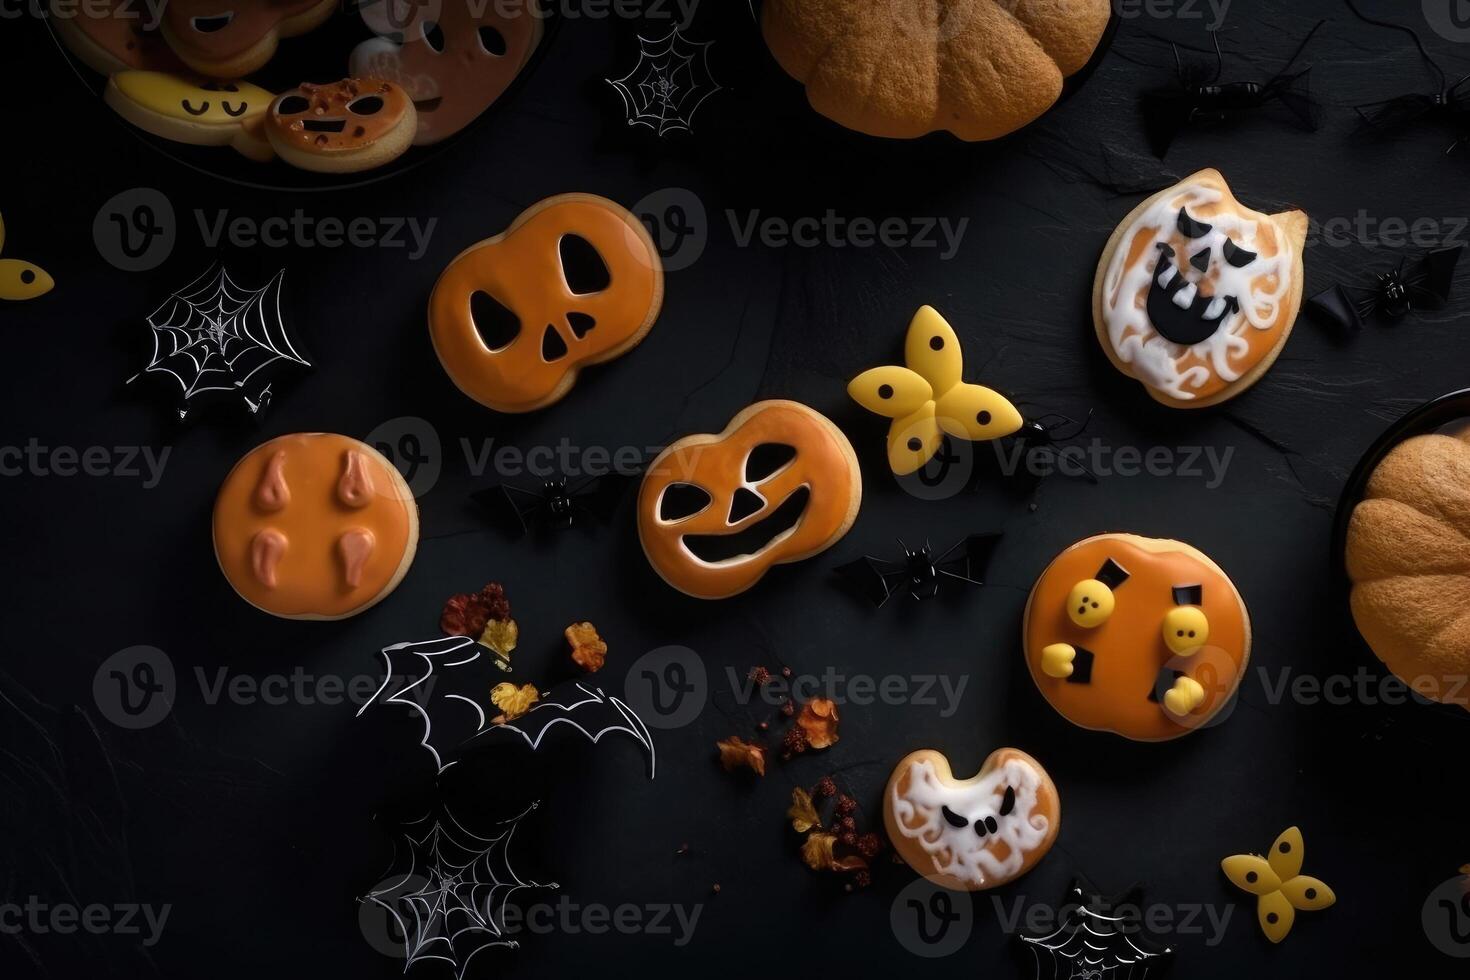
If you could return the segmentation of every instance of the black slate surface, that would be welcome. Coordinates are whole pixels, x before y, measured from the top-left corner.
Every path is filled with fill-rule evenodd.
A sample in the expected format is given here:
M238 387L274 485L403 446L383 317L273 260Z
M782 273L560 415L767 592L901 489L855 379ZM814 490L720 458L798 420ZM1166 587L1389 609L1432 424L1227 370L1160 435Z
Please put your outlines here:
M1420 921L1425 900L1466 861L1462 711L1392 700L1383 669L1354 639L1326 558L1335 497L1358 456L1389 422L1425 399L1466 385L1466 281L1451 308L1339 342L1304 320L1273 370L1249 394L1213 411L1169 412L1112 369L1093 340L1088 305L1096 259L1112 227L1145 193L1204 166L1220 167L1243 200L1263 210L1298 205L1314 217L1308 290L1392 258L1412 228L1424 246L1467 239L1466 162L1442 127L1384 143L1358 138L1350 106L1433 82L1407 38L1359 23L1335 0L1234 0L1220 22L1226 79L1269 76L1320 18L1330 19L1307 53L1327 117L1314 134L1269 111L1232 127L1184 135L1163 163L1145 150L1134 100L1174 72L1167 35L1207 53L1211 7L1125 5L1113 47L1084 87L1033 128L995 145L963 146L944 136L899 145L848 134L817 116L766 53L742 3L710 4L692 23L725 87L701 108L694 137L656 141L625 131L604 78L632 66L634 33L663 34L665 21L564 17L531 75L483 126L381 182L334 191L270 167L257 187L220 179L207 153L164 153L111 116L34 17L6 20L5 38L4 254L47 267L59 286L42 300L0 307L7 362L1 445L169 451L161 478L45 475L29 463L0 481L5 584L0 739L0 905L170 907L162 932L42 933L0 916L3 976L394 976L403 966L365 943L356 899L376 882L386 856L382 819L418 761L404 735L354 718L357 706L288 694L279 705L210 697L219 678L376 678L378 647L432 636L442 598L494 578L507 584L523 631L516 676L529 680L562 673L561 626L590 618L614 648L600 682L616 691L639 656L665 644L691 648L707 670L707 704L691 724L657 733L658 778L648 783L632 742L561 746L548 763L546 812L525 863L581 909L675 904L698 919L692 938L574 926L476 962L470 975L537 977L691 969L708 976L937 972L1024 977L1003 926L1016 909L1056 902L1075 873L1115 891L1137 880L1177 926L1154 931L1177 949L1176 977L1364 976L1401 965L1422 978L1463 975L1463 965L1430 945L1450 920ZM866 486L861 519L839 546L727 603L699 603L668 590L641 558L627 502L612 525L541 546L490 533L465 498L493 475L474 472L481 447L656 447L687 432L716 431L741 407L760 397L795 397L830 415L858 447ZM424 302L445 262L541 198L576 189L632 202L692 201L693 262L669 275L665 313L638 351L587 376L561 405L523 418L498 417L461 397L439 368L424 331ZM1139 745L1073 728L1045 705L1025 673L1016 639L1026 592L1048 560L1075 539L1112 529L1188 539L1232 572L1256 627L1251 671L1226 722L1173 744ZM217 572L207 540L212 493L235 459L267 436L314 429L419 434L440 475L420 498L424 536L414 568L392 598L362 616L331 625L276 621L239 602ZM1023 747L1046 763L1064 798L1064 827L1054 852L1027 878L972 903L969 938L947 958L916 958L890 922L911 872L885 865L860 895L804 869L782 815L791 789L835 770L875 825L889 767L912 748L939 747L964 772L1001 744ZM845 379L896 354L909 316L923 302L939 306L964 339L968 376L1052 412L1097 415L1088 434L1103 448L1230 454L1224 474L1049 478L1031 493L986 473L974 491L924 501L896 486L882 464L882 423L847 400ZM308 378L284 383L263 424L171 428L160 406L122 386L142 364L146 313L211 261L198 219L292 217L435 220L426 248L230 248L243 280L285 266L292 317L320 365ZM732 684L756 663L813 676L936 678L965 687L958 703L846 705L840 744L752 779L719 770L712 743L772 715ZM941 544L990 528L1006 532L988 587L956 600L868 609L832 584L832 566L905 540ZM1306 833L1307 868L1337 889L1337 907L1303 916L1279 948L1259 935L1252 902L1220 875L1220 857L1264 848L1290 823ZM795 219L968 220L956 247L740 244L751 219ZM129 731L107 720L93 682L107 657L137 644L164 650L178 680L173 710L153 727ZM99 252L93 225L112 196L140 187L161 190L173 209L177 243L156 269L124 273ZM1449 1L1371 6L1417 28L1452 79L1470 69L1470 52ZM1292 696L1302 678L1342 696Z

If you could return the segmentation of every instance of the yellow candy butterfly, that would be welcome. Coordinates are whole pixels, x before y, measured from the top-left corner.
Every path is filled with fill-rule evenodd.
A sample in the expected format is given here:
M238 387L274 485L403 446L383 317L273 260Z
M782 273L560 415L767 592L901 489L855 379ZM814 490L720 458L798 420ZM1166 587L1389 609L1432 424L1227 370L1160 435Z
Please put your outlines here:
M1265 934L1274 944L1282 941L1292 928L1297 910L1310 911L1325 909L1335 903L1335 895L1331 888L1317 878L1300 874L1304 856L1304 846L1301 831L1293 825L1276 839L1267 858L1249 854L1229 856L1221 862L1222 870L1237 887L1258 896L1258 919Z
M893 473L901 476L916 472L935 456L945 434L972 441L992 440L1015 433L1024 423L1019 411L1004 397L992 389L962 382L963 356L957 335L947 321L933 308L925 305L915 314L907 332L904 360L907 367L885 366L866 371L850 382L847 392L867 410L892 419L888 439L888 459Z
M37 266L21 260L0 258L0 299L17 301L32 299L48 292L54 287L54 281L51 276ZM0 215L0 251L2 251L5 239L4 217Z

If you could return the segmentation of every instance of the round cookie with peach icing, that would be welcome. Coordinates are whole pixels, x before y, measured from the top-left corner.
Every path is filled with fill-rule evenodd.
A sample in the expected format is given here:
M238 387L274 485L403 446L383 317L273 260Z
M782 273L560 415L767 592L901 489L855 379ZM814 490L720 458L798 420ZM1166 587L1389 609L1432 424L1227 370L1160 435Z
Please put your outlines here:
M435 351L451 379L469 397L494 410L510 413L530 412L554 403L570 392L582 368L617 358L640 343L656 321L663 299L663 270L657 249L645 226L625 208L603 197L576 193L547 198L521 214L504 233L470 246L450 263L435 285L429 304L429 329Z
M118 114L139 128L161 138L188 144L212 146L229 145L248 158L259 161L270 160L275 154L264 133L264 122L273 94L245 81L225 82L159 72L128 70L111 75L104 91L104 100Z
M1030 871L1048 853L1059 833L1061 819L1059 795L1049 775L1034 758L1016 748L1002 748L990 753L977 775L964 780L954 778L948 759L936 750L923 749L906 756L894 769L884 793L884 820L888 835L898 855L914 870L936 884L955 890L978 891L1005 885Z
M271 145L284 161L305 170L326 173L354 173L379 167L401 156L410 147L416 128L416 110L403 89L391 82L370 78L354 78L323 85L305 83L277 97L269 108L264 128Z
M535 13L530 0L512 8L502 3L486 3L478 7L463 0L455 0L441 5L423 5L415 9L407 26L386 23L372 25L380 35L360 43L351 53L350 70L353 75L383 78L401 85L413 101L417 112L416 145L432 145L464 129L490 107L519 76L541 39L543 18ZM402 44L387 39L390 32L402 36Z
M803 560L827 549L849 531L861 505L861 474L850 442L834 424L810 407L792 401L774 400L755 403L738 413L722 433L690 435L670 445L650 464L641 486L637 506L639 538L651 565L673 587L696 598L722 600L753 587L774 565Z
M1251 649L1251 626L1244 601L1226 573L1201 551L1177 541L1111 533L1085 539L1062 552L1041 575L1028 598L1023 627L1025 660L1043 696L1068 720L1084 728L1113 732L1138 741L1160 741L1179 737L1208 724L1229 703L1245 673Z
M277 437L252 450L236 464L220 488L213 513L213 539L217 559L229 583L241 597L263 611L284 618L324 620L348 618L375 604L397 587L413 560L418 540L418 511L411 490L393 465L373 448L350 437L327 433L303 433Z
M153 16L144 0L95 0L84 7L71 0L51 0L49 22L69 51L94 71L106 76L129 69L177 72L184 70L184 64L170 49L152 22Z
M267 64L276 52L280 39L300 35L314 29L330 17L336 6L335 0L169 0L163 11L162 32L170 47L189 67L202 74L216 78L235 79L250 74Z
M1113 233L1100 260L1094 284L1094 328L1105 353L1119 370L1141 382L1157 401L1175 408L1200 408L1224 402L1245 391L1265 374L1286 344L1300 309L1303 284L1303 252L1309 219L1299 210L1270 215L1252 211L1237 201L1220 173L1208 168L1149 198L1128 215Z

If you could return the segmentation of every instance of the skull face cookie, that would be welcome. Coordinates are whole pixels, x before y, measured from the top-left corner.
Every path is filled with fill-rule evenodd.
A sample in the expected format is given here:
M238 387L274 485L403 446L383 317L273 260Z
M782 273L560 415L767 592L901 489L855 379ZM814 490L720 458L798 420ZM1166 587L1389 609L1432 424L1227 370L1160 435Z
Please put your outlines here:
M976 776L963 780L955 779L946 756L929 749L914 752L899 762L889 779L884 798L885 827L896 851L912 869L939 885L956 890L977 891L1008 884L1032 869L1051 848L1060 830L1060 804L1057 790L1048 774L1034 758L1016 748L1001 748L991 753Z
M611 360L634 348L651 330L663 302L663 268L656 248L644 225L627 210L607 199L585 194L567 194L544 200L520 215L506 232L470 247L451 262L434 287L429 306L429 328L435 350L448 375L465 394L489 408L508 413L530 412L554 403L570 392L582 367Z
M1160 741L1182 736L1209 723L1226 706L1244 676L1251 647L1250 621L1243 600L1225 572L1201 552L1181 542L1123 534L1104 534L1078 542L1053 560L1033 588L1026 609L1023 630L1026 662L1041 693L1064 717L1081 727L1112 732L1138 741Z
M367 609L395 589L413 561L418 538L418 512L412 493L398 471L372 447L348 437L325 432L282 436L261 445L241 459L226 478L218 494L213 515L213 538L218 563L232 587L253 606L277 616L299 619L342 619Z
M755 585L774 565L802 560L823 551L842 537L856 519L862 496L861 478L852 446L832 422L807 406L791 401L774 400L755 403L739 413L721 433L692 435L672 443L650 466L642 484L637 505L639 538L652 566L673 587L696 598L719 599L736 595Z
M1303 286L1303 251L1309 219L1301 210L1269 215L1250 210L1236 200L1222 176L1216 170L1204 170L1142 202L1116 229L1102 255L1094 283L1094 322L1103 350L1119 370L1143 383L1153 398L1174 408L1205 407L1231 399L1253 385L1273 364L1293 328L1300 306Z

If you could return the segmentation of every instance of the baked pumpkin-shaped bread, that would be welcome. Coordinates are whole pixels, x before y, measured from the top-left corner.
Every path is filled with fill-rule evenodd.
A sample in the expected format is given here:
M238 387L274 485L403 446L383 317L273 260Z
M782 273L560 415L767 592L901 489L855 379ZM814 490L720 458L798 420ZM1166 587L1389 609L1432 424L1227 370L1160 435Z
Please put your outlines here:
M764 39L782 68L806 86L809 101L818 112L851 129L880 137L913 138L944 129L967 141L994 139L1015 131L1040 116L1059 99L1064 79L1086 66L1103 35L1111 14L1109 0L850 0L765 0L762 15Z
M1348 574L1352 581L1351 607L1358 629L1378 657L1403 681L1425 697L1470 708L1470 688L1463 681L1470 672L1470 433L1455 435L1432 434L1413 437L1394 448L1377 466L1350 518L1345 553Z

